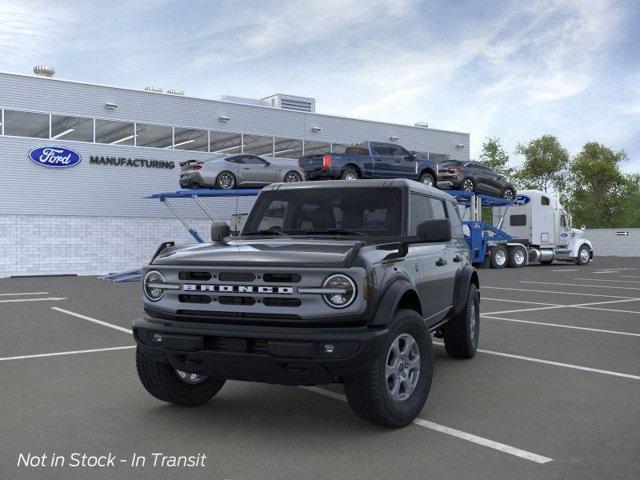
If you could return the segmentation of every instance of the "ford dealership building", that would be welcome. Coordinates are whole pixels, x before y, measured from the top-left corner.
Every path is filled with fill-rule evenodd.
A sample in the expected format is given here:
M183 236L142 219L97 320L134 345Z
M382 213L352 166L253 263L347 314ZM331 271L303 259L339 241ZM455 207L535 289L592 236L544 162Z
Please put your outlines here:
M399 125L317 114L313 99L278 94L261 100L226 97L216 100L189 97L175 90L164 93L156 87L135 90L60 80L40 75L32 76L0 73L0 165L2 169L2 201L0 205L0 242L4 250L0 260L0 276L51 274L98 274L137 268L146 262L161 242L171 240L181 243L194 241L160 202L143 198L154 193L178 190L179 162L191 159L206 159L217 153L244 153L291 158L313 153L342 152L345 146L365 140L394 142L437 159L452 158L466 160L469 155L469 134L415 126ZM207 199L206 204L221 218L248 211L254 197ZM193 205L175 203L194 227L205 233L210 222ZM53 73L41 68L38 73Z

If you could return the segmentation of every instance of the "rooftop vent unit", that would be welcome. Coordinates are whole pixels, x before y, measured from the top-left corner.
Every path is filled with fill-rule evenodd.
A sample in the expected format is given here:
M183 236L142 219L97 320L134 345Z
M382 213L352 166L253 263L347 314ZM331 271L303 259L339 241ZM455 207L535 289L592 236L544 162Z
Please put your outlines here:
M178 89L169 89L167 92L167 94L179 96L184 96L185 94L186 93L182 90Z
M223 95L218 98L222 101L241 104L259 106L268 106L271 104L264 100L257 99L245 97L233 96L227 95Z
M146 91L158 93L162 93L162 91L163 91L161 87L152 85L148 85L143 89Z
M38 65L33 68L33 70L34 74L40 76L52 78L55 74L55 69L52 67L42 65Z
M307 97L303 97L283 94L279 93L263 99L263 100L268 102L269 106L285 109L307 112L315 112L315 99Z
M428 128L429 126L427 122L418 122L414 124L414 126L424 128Z

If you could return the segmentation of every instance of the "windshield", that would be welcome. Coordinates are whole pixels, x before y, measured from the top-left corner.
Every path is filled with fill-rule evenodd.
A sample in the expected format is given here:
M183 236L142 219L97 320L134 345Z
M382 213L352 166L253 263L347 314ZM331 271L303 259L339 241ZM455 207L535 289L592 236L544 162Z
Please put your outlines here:
M250 213L243 229L241 235L271 234L276 235L306 235L313 234L366 236L396 236L401 234L402 208L402 196L399 188L319 188L317 189L281 190L265 192L259 196L259 200Z

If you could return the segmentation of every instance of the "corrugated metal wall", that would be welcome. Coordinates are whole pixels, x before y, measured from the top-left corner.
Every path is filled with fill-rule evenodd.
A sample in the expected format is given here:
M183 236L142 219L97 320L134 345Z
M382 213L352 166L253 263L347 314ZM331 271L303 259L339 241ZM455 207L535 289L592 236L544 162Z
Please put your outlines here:
M640 257L640 228L621 228L617 229L586 229L584 237L592 242L595 257L602 256L631 257Z

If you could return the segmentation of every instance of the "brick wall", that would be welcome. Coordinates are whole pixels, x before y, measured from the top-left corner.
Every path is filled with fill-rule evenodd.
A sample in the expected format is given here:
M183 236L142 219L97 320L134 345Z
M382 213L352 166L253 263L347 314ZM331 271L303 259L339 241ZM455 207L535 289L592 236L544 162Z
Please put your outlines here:
M640 257L640 228L621 228L617 229L586 229L584 237L592 242L595 256L639 257ZM618 233L628 232L628 235L622 235Z
M146 264L162 241L174 241L179 244L194 243L187 231L177 220L166 218L61 216L12 215L0 215L0 276L62 274L97 275L134 269ZM196 228L205 240L209 238L210 220L190 220L191 226Z

